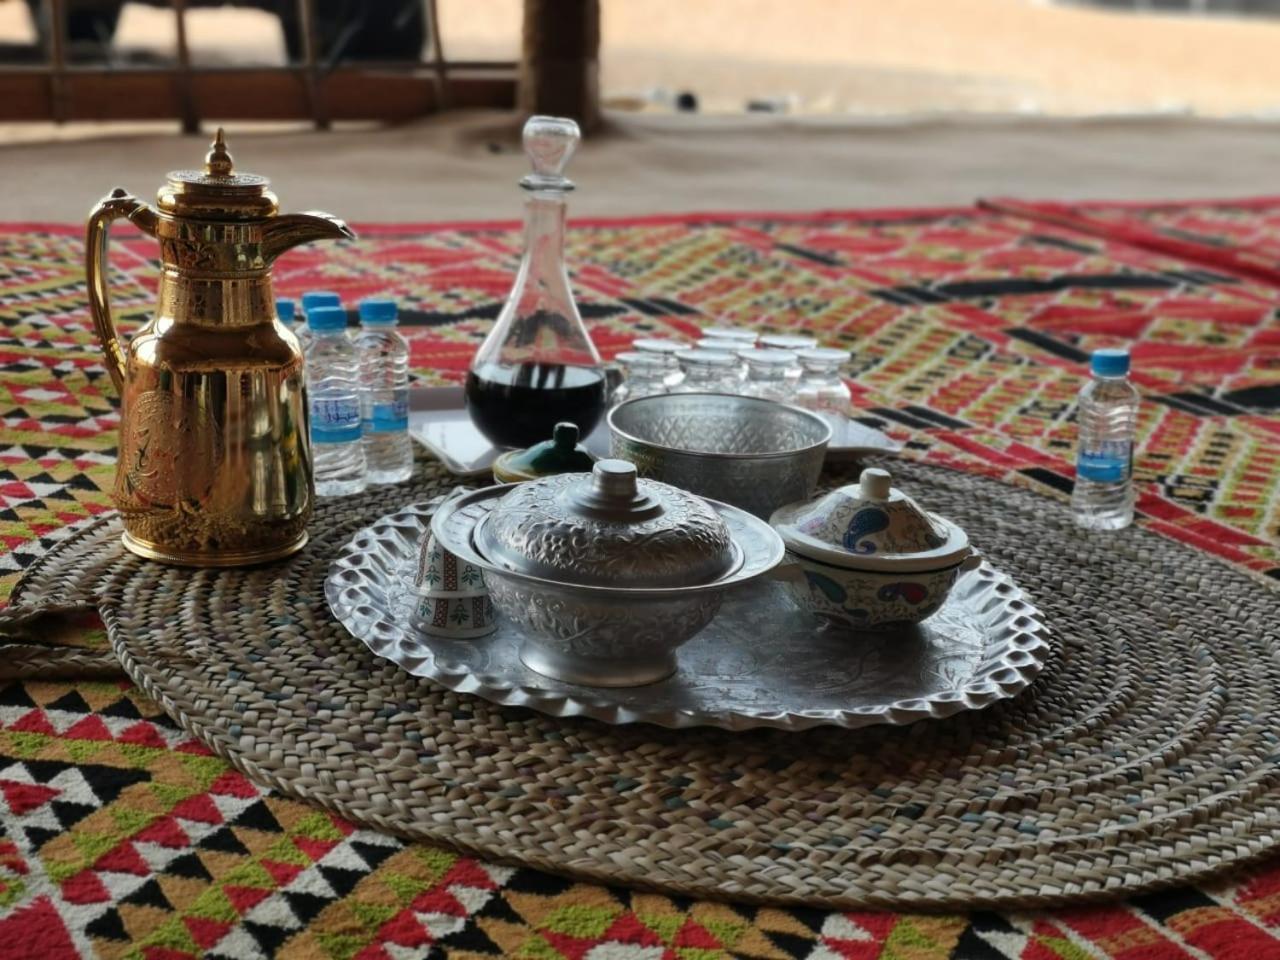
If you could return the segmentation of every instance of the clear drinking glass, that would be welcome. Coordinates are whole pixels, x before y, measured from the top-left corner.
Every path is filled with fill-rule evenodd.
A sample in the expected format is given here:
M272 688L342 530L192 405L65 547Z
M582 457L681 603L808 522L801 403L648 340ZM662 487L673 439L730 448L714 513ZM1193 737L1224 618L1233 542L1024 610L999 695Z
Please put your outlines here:
M747 367L741 356L742 352L754 349L743 340L728 340L705 337L698 341L697 349L706 351L727 353L735 357L737 362L736 377L739 389L747 374Z
M696 349L717 352L724 352L736 356L744 346L741 342L721 340L716 340L708 338L703 338L698 341L696 345Z
M759 342L762 347L795 351L814 349L819 345L816 338L806 335L784 334L770 334L759 337Z
M688 344L683 344L675 340L660 338L644 338L633 341L630 349L634 352L654 354L662 356L667 367L666 384L669 389L678 385L682 380L684 375L677 358L678 353L691 348Z
M816 338L807 335L789 334L771 334L762 336L760 340L761 347L768 349L776 349L788 351L795 353L806 350L818 348L818 342ZM797 360L786 373L793 383L798 381L802 373L801 368Z
M705 328L702 332L702 338L714 340L728 340L736 342L745 347L752 347L757 343L758 335L756 331L742 328L722 327Z
M622 381L612 395L611 404L616 405L626 400L649 396L665 394L669 390L665 379L669 368L663 355L634 351L618 354L615 358L622 375Z
M571 292L564 257L566 195L574 187L563 172L581 136L573 120L534 115L524 125L523 143L533 170L519 182L526 191L524 250L514 286L491 332L480 347L469 371L465 390L466 404L473 423L496 447L525 447L550 438L557 422L575 422L582 436L589 435L603 414L607 401L606 380L600 358L585 328Z
M787 371L797 363L796 355L788 351L769 349L742 350L741 356L747 366L747 374L740 391L743 395L784 402L791 402L794 392L794 386L787 376Z
M730 353L694 349L680 352L677 356L684 374L683 382L669 391L673 393L705 392L733 394L739 392L738 368L740 360Z
M847 418L852 412L851 393L841 374L841 367L850 358L847 351L830 348L815 348L801 351L797 354L802 373L796 392L794 402L798 405L816 412Z

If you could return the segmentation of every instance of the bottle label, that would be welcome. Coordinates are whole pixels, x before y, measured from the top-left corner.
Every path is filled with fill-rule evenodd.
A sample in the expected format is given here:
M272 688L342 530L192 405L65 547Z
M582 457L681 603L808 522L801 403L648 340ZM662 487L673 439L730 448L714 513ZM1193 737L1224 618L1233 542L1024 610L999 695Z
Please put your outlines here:
M1111 483L1127 481L1131 475L1133 447L1132 442L1125 440L1106 441L1091 449L1081 449L1078 457L1077 474L1079 478L1094 482Z
M334 443L346 443L361 440L361 420L358 400L353 397L340 399L313 399L310 404L310 430L312 442L317 444Z
M408 387L395 389L391 402L373 404L368 407L363 423L364 433L403 432L408 430L408 417L409 395Z

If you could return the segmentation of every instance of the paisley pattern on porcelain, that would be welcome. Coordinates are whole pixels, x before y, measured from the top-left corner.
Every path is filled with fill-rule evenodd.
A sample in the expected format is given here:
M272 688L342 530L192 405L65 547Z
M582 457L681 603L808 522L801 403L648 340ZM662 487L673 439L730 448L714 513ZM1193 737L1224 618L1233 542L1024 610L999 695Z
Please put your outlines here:
M857 484L843 486L815 500L785 505L773 514L770 521L792 551L826 564L870 571L904 573L910 571L930 571L955 566L971 553L966 533L949 521L925 511L917 502L891 485L892 479L884 469L870 468L863 471Z
M856 629L888 629L925 620L942 607L962 568L977 564L977 559L938 570L913 573L882 573L842 568L820 563L792 553L789 558L800 567L799 574L788 581L787 586L796 601L819 618L838 625Z
M891 499L871 500L864 497L858 485L851 485L832 492L799 515L793 526L809 536L857 555L915 554L937 549L947 542L947 531L912 499L895 490Z

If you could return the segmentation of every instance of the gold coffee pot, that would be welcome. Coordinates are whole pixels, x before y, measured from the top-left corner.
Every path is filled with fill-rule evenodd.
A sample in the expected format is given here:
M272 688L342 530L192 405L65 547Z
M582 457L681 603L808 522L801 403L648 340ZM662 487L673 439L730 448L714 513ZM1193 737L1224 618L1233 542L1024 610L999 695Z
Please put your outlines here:
M295 336L277 319L270 275L271 263L284 251L311 240L354 237L345 223L322 212L282 215L264 177L235 171L220 128L202 169L171 172L154 209L118 187L95 207L87 223L86 263L90 308L109 372L121 399L120 443L113 498L123 518L125 547L138 555L161 561L196 566L233 566L264 562L289 555L305 545L314 492L301 350ZM127 344L121 342L110 313L107 256L110 224L123 217L159 241L162 265L156 311Z

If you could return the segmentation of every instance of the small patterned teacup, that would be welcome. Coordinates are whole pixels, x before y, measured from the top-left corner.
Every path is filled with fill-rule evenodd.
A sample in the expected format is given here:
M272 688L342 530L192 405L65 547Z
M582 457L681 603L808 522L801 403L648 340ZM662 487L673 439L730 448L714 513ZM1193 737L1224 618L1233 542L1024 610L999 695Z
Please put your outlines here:
M473 639L487 635L496 629L495 616L488 589L481 570L440 546L433 535L428 535L422 546L413 579L414 594L413 625L424 633L449 639Z
M466 596L450 595L421 595L416 598L413 617L415 627L425 633L451 639L471 639L486 636L496 629L495 613L488 592Z

